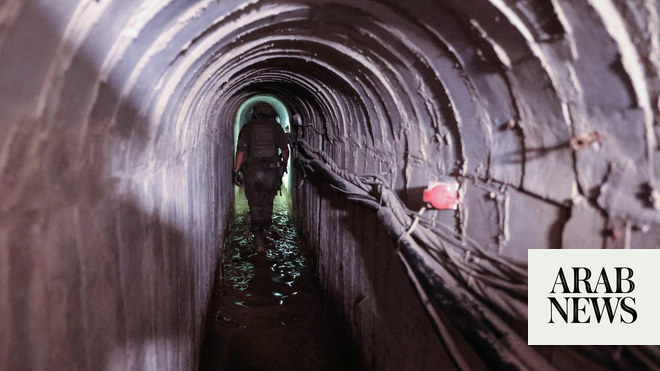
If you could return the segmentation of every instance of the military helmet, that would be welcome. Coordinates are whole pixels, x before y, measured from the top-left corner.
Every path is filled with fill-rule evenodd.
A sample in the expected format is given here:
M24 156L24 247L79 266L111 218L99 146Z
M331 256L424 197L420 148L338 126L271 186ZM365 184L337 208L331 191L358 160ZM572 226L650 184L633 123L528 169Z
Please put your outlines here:
M253 110L253 117L263 116L270 117L276 117L277 115L276 111L273 108L270 104L263 102L259 102L254 105Z

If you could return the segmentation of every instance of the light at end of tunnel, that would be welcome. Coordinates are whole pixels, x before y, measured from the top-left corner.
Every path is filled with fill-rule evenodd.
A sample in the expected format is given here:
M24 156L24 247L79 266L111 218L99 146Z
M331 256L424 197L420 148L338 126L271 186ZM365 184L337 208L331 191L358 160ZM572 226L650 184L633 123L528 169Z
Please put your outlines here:
M277 113L278 118L277 122L284 128L285 132L289 133L290 129L290 118L289 111L283 102L275 96L262 94L253 96L242 103L238 110L234 126L234 150L235 152L238 138L242 126L250 120L252 116L252 112L251 110L256 103L263 102L270 104ZM290 155L287 165L287 171L283 179L283 185L281 189L282 194L290 198L289 191L291 188L291 176L292 158ZM296 120L300 121L300 114Z
M423 201L429 204L436 209L445 210L454 210L457 208L458 196L458 183L454 180L445 180L441 181L430 181L423 193Z

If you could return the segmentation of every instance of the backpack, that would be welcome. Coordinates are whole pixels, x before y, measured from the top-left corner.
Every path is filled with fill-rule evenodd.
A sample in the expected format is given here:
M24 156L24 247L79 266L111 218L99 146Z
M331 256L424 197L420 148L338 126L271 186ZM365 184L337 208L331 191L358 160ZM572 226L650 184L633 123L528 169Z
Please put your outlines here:
M257 121L252 128L249 145L249 153L250 157L260 159L271 158L277 155L277 148L275 144L275 133L272 126L276 124L269 121Z

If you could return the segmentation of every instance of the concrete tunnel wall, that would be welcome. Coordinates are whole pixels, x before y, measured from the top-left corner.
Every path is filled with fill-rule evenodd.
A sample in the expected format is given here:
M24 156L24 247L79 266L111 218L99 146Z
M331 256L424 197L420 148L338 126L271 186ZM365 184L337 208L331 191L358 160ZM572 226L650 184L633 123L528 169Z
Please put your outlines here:
M233 124L242 101L256 94L273 94L301 117L300 135L350 171L376 173L386 178L413 210L421 207L421 189L440 175L454 175L461 184L461 206L455 211L435 212L434 217L507 257L525 261L528 248L657 248L660 235L657 191L660 43L657 1L422 1L402 6L396 1L89 1L5 0L0 6L0 362L9 369L95 369L99 368L194 369L210 287L233 196L230 180ZM367 368L428 369L449 363L393 252L394 244L376 222L375 214L349 203L317 179L296 172L294 196L307 241L315 248L320 280L342 310ZM574 152L568 144L575 134L601 133L602 141Z

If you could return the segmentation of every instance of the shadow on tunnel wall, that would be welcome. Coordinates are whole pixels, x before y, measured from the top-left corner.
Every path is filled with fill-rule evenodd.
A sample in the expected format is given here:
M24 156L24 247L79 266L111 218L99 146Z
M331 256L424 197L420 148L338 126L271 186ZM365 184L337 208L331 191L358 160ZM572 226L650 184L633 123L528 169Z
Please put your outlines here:
M228 187L212 183L216 176L203 174L190 163L207 157L176 153L167 141L169 122L153 123L141 116L140 91L119 102L123 71L113 70L106 82L99 82L99 65L92 60L93 47L85 42L74 56L69 67L59 65L54 55L74 45L58 46L62 32L36 3L26 7L20 23L5 41L0 53L1 119L4 135L0 143L6 150L0 171L0 243L7 248L0 249L0 369L15 370L56 369L100 370L151 369L193 369L196 365L202 325L222 231L213 234L224 221L221 208L229 198ZM162 160L151 178L138 176L150 155ZM218 161L213 138L192 152L212 151L214 164ZM205 189L191 189L190 184L194 181ZM36 109L42 98L45 109Z

